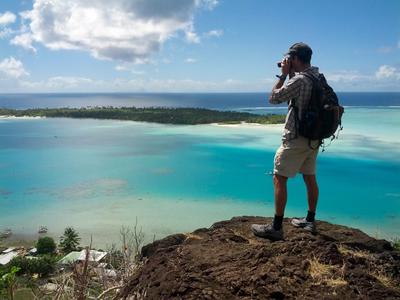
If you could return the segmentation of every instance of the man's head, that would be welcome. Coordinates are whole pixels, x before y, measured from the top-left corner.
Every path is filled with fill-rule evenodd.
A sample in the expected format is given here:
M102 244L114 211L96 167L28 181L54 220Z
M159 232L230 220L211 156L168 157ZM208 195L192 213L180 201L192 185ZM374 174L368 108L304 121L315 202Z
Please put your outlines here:
M305 67L310 65L311 58L312 54L312 49L306 44L302 42L300 42L292 45L289 49L286 55L289 55L291 60L292 66L295 71L300 71Z

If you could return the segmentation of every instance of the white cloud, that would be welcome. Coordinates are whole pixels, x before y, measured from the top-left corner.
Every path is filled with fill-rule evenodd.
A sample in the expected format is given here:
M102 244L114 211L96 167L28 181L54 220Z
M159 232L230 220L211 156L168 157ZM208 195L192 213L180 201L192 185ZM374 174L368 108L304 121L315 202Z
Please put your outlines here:
M23 33L25 34L18 35L13 38L10 42L10 44L23 47L24 48L33 52L34 53L38 52L37 51L32 45L32 38L31 34Z
M0 26L3 25L5 25L13 23L16 21L16 15L8 11L4 13L0 13Z
M190 29L185 32L186 40L190 43L200 43L200 38L195 32Z
M197 62L197 60L193 58L189 58L185 59L185 62L188 63L193 63Z
M361 74L357 71L352 71L345 70L341 71L338 71L330 73L325 74L325 78L326 77L328 81L335 82L350 82L359 81L363 80L370 79L370 76Z
M46 85L51 88L60 88L58 87L66 88L70 88L77 87L82 84L92 83L95 82L91 79L82 77L72 77L54 76L56 77L52 77L47 80Z
M334 89L340 91L399 91L400 83L400 71L396 67L387 65L381 65L376 72L362 73L356 70L349 70L326 73L325 76Z
M127 65L123 64L118 64L120 65L115 66L115 70L117 71L124 72L129 72L136 75L141 75L145 73L142 71L134 70L132 66Z
M217 0L196 0L196 4L199 6L202 6L210 10L214 9L219 3L219 1Z
M10 12L6 12L4 13L0 13L0 39L6 38L13 34L14 32L15 31L10 28L6 26L13 23L16 21L16 15Z
M210 92L237 91L248 91L261 90L265 89L264 82L246 82L234 79L230 79L219 81L207 81L187 79L135 79L131 80L121 79L117 79L112 82L109 88L120 91L130 91L153 92L202 92L206 91Z
M129 68L125 65L117 65L116 67L115 65L115 70L118 71L129 71Z
M354 70L350 71L347 70L334 72L325 74L328 81L336 83L358 83L362 82L372 86L378 81L386 80L390 80L395 81L400 79L400 71L396 67L387 65L381 65L375 73L371 74L372 73L363 74L358 71Z
M131 70L130 72L135 75L141 75L145 74L145 72L136 70Z
M168 79L155 79L145 75L140 71L132 70L133 65L125 64L121 64L119 69L135 74L142 75L132 79L126 78L117 78L110 80L105 80L75 76L56 76L40 81L31 81L25 78L9 77L9 79L0 80L0 89L4 91L17 92L254 92L269 91L276 81L273 75L267 78L263 78L251 80L243 80L232 78L220 80ZM375 73L364 74L354 70L343 71L328 73L325 74L329 84L337 91L399 91L400 83L400 75L397 69L393 71L394 67L386 68L381 68ZM380 79L375 75L380 71Z
M70 49L87 51L96 58L116 60L130 62L143 62L160 49L164 42L172 37L176 37L178 32L184 32L187 40L194 43L198 43L200 39L193 29L193 20L195 10L200 8L213 9L219 1L205 0L120 0L66 0L62 1L34 0L33 9L20 14L22 19L27 22L28 30L23 38L16 37L14 42L19 41L19 45L32 50L32 42L40 43L51 49L57 50L62 49Z
M400 73L395 67L387 65L381 65L378 70L375 74L376 78L381 80L382 79L400 79Z
M223 35L224 31L222 30L212 30L208 32L204 35L207 37L219 37Z
M206 91L211 92L240 92L247 91L251 92L258 91L263 91L269 89L267 85L273 83L264 79L250 82L233 79L229 79L217 81L207 81L187 79L163 79L139 78L131 79L117 78L113 80L106 81L80 77L73 77L55 76L42 81L18 80L17 85L19 91L28 92L61 92L65 91L72 92L111 92L115 91L122 92L202 92Z
M5 29L0 30L0 39L6 38L13 34L14 32L13 30L7 27L3 28Z
M48 78L47 80L33 82L35 81L29 81L23 80L19 81L20 86L28 90L33 91L53 91L72 90L70 89L92 86L98 86L105 82L91 80L93 79L83 77L65 76L56 76Z
M24 76L28 76L29 74L24 68L24 67L21 61L17 60L13 57L10 57L5 59L0 62L0 72L4 74L8 77L17 78L17 79Z

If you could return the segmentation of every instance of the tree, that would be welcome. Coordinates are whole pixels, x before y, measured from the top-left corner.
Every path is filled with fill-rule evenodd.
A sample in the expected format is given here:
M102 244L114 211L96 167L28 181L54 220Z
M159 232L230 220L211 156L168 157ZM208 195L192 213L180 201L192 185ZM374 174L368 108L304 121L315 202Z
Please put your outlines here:
M41 277L46 276L54 271L55 267L55 259L49 255L45 255L34 259L30 259L25 257L19 256L14 258L9 262L8 267L11 269L15 267L19 269L17 275L26 274L37 274Z
M50 237L41 237L43 238L39 238L36 246L38 255L39 254L49 254L53 253L56 249L56 245L54 239Z
M16 283L16 274L19 270L19 268L14 266L13 266L9 272L0 277L0 290L4 288L8 291L7 292L9 299L13 300L14 299L14 295Z
M72 251L76 250L79 245L80 238L77 232L71 227L66 227L68 228L65 228L63 236L60 237L60 246L63 250L64 252L68 253Z

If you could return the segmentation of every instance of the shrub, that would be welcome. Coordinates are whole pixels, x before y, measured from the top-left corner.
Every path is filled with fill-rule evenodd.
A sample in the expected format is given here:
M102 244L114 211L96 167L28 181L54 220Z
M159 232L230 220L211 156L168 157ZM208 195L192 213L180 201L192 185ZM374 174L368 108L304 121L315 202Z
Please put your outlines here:
M17 257L13 258L7 266L11 269L17 266L19 275L26 274L32 275L33 274L39 274L39 277L46 276L54 271L55 267L55 260L51 257L45 254L44 256L36 258Z
M54 252L56 249L56 245L54 239L50 237L41 237L43 238L39 238L39 239L36 246L38 255L39 254L49 254L54 253Z
M394 238L392 242L393 248L396 250L400 251L400 238Z
M30 259L30 262L29 267L30 265L29 273L32 274L39 274L39 276L46 276L54 271L55 267L55 261L52 257L48 256L44 256L36 259Z

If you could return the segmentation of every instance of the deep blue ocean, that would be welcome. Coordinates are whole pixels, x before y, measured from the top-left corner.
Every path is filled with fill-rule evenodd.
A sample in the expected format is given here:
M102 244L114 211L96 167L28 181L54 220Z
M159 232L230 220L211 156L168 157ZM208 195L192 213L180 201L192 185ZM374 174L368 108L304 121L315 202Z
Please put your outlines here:
M95 243L102 245L117 241L120 225L134 225L136 218L149 240L177 232L188 232L200 227L209 227L213 222L239 215L273 215L273 192L271 172L274 154L280 143L282 125L169 125L129 121L28 118L3 118L0 122L0 229L10 227L15 233L34 234L40 225L47 225L50 234L57 238L66 226L75 226L85 239L93 234ZM343 120L344 129L338 138L318 158L318 178L321 190L316 218L359 228L374 236L389 239L400 236L400 93L338 93L342 103L347 107ZM272 107L267 103L267 95L255 94L28 94L0 95L0 107L15 108L54 107L122 106L204 107L218 109L230 109L257 113L286 112L286 106ZM289 194L286 216L303 216L307 211L305 189L300 175L289 181Z
M23 109L30 108L38 108L77 107L100 106L113 106L118 107L125 106L146 107L153 106L176 107L199 107L215 109L234 109L246 107L268 107L272 106L267 102L268 93L197 93L193 94L187 93L108 93L96 93L81 94L77 93L67 94L60 94L54 93L52 94L0 94L0 107L5 108ZM338 93L342 105L351 106L400 106L400 93L391 92L379 93L364 93L348 92L346 93Z

